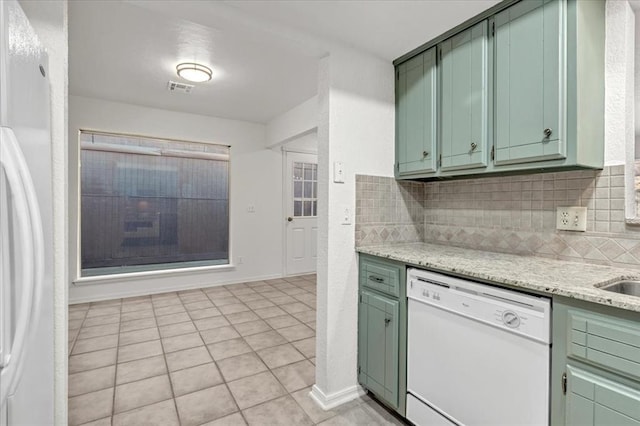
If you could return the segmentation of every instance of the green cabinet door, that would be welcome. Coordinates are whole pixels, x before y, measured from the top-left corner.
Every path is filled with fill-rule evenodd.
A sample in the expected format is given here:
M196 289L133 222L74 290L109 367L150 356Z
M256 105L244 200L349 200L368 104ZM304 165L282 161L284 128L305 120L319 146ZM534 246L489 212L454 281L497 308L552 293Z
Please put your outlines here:
M435 47L415 57L399 66L397 70L396 87L397 122L396 147L397 169L398 175L408 175L436 171L436 119L436 51Z
M399 301L365 290L361 290L359 308L359 335L358 340L359 382L379 397L383 399L393 407L398 408L399 401L398 396L398 368L399 328L398 324L399 314Z
M567 157L563 114L564 108L564 54L563 19L566 9L566 2L562 0L527 0L516 4L494 16L495 31L494 70L495 98L495 165L501 165L560 159Z
M488 124L488 24L485 20L441 43L439 47L441 58L439 70L441 91L440 104L441 142L440 146L442 171L481 167L486 167L488 158L487 150Z
M605 426L640 426L640 392L636 390L575 367L568 365L567 370L567 391L566 424L572 426L594 426L598 425Z

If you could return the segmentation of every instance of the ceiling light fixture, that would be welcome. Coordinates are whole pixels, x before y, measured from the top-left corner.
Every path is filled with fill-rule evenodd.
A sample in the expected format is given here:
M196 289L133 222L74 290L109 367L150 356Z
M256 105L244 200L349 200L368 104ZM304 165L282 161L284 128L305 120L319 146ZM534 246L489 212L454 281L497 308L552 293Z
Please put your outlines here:
M199 83L204 82L211 80L212 76L212 71L210 68L200 64L194 63L181 63L176 66L177 74L186 80Z

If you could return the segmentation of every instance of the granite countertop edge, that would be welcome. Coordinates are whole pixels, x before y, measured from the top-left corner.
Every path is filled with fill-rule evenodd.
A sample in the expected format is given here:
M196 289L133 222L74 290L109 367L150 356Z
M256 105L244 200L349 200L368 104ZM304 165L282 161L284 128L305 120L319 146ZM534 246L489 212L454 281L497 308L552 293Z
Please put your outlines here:
M640 297L619 294L603 290L599 288L620 280L640 280L640 271L628 269L551 259L542 257L519 255L470 249L452 246L428 243L406 243L356 247L357 252L389 259L424 268L468 278L537 292L550 295L558 295L631 311L640 312Z

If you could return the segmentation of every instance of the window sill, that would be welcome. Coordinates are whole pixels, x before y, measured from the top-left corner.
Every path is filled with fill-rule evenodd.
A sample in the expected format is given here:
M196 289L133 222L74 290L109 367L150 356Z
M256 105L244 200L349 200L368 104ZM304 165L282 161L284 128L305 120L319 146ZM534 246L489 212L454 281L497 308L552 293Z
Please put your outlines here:
M153 271L136 272L97 276L85 277L81 277L72 281L73 285L80 286L95 284L108 284L113 282L132 281L139 279L157 278L164 277L180 276L203 273L228 271L235 270L235 265L231 264L225 265L218 265L195 267L170 269Z

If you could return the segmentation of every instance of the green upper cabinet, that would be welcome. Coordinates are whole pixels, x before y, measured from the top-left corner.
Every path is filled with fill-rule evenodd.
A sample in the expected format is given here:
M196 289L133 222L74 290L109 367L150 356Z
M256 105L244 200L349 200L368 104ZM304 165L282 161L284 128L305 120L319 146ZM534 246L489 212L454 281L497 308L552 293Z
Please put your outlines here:
M497 14L494 21L495 29L495 164L499 165L565 158L566 150L562 116L563 109L564 43L561 20L565 3L557 0L527 0L519 3Z
M402 179L430 179L480 175L580 169L601 169L604 164L604 90L605 0L506 0L395 61L396 73L396 177Z
M488 24L485 20L439 44L440 54L439 76L440 80L440 134L441 170L451 170L480 167L486 167L488 158L487 150L488 140Z
M396 139L397 175L410 175L418 173L436 172L436 51L435 47L424 52L399 66L396 72Z

